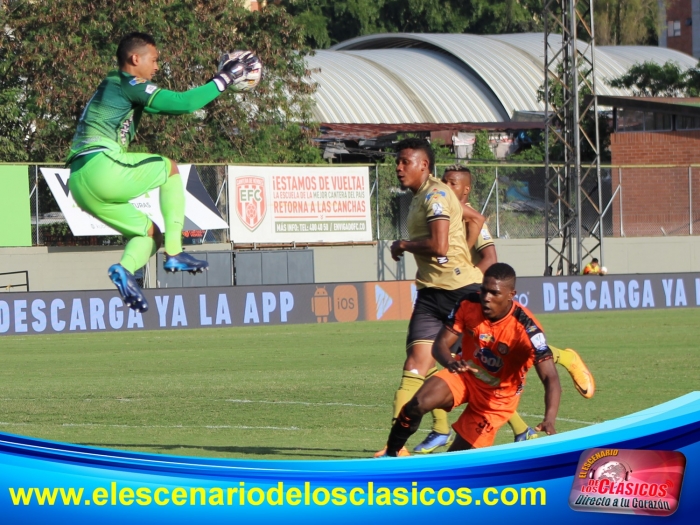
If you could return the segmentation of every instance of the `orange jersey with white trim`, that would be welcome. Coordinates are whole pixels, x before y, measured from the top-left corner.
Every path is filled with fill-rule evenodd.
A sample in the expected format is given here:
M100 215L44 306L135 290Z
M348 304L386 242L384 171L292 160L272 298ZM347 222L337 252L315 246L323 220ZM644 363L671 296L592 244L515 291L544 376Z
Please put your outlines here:
M474 375L480 385L488 389L492 389L497 397L510 397L520 394L524 385L527 371L535 363L553 357L541 326L529 310L514 300L508 315L493 323L484 317L481 306L479 293L471 293L462 298L451 313L445 326L455 334L463 334L462 343L462 359L479 371Z

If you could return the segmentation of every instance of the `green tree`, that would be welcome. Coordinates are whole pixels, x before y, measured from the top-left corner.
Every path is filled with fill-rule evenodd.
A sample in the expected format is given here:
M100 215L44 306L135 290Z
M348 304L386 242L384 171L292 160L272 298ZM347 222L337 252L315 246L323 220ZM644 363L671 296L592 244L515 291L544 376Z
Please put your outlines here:
M632 90L635 96L660 97L695 97L700 96L700 63L695 68L683 69L677 63L670 61L662 65L648 61L634 65L623 75L607 82L612 87Z
M308 44L315 48L326 48L335 43L358 36L380 32L384 30L380 18L380 12L385 0L282 0L278 2L285 7L303 29L304 35Z
M292 13L303 28L307 42L313 47L322 48L356 37L374 33L393 32L474 33L483 34L532 31L541 30L540 14L542 9L541 0L327 0L280 0L282 4Z
M489 143L489 135L488 131L483 130L475 132L475 141L471 156L471 163L484 164L494 163L494 167L482 166L470 168L472 175L472 190L470 196L470 200L472 205L479 210L481 210L493 184L496 172L495 167L496 161L496 157Z
M462 3L462 11L468 19L468 25L464 32L478 34L496 34L530 32L542 31L543 28L541 18L543 7L542 0L498 0L494 1L482 0L467 0Z
M119 0L48 0L43 2L13 2L1 4L0 37L0 131L4 138L0 143L0 161L21 158L37 162L59 161L65 158L78 118L88 99L109 70L116 68L115 51L120 37L133 30L149 32L155 37L161 53L160 70L154 80L164 88L183 91L204 83L214 74L220 53L240 48L256 50L264 65L264 79L254 92L243 94L226 93L204 109L192 115L173 117L148 115L142 121L132 150L147 150L190 162L319 162L320 154L309 140L317 134L311 115L314 86L310 81L303 57L309 51L298 23L282 8L271 5L258 12L248 12L240 3L227 0L153 0L147 3Z
M584 136L594 140L595 134L596 117L598 124L598 148L602 162L610 162L610 156L609 146L611 130L609 126L608 119L604 114L594 115L592 105L586 112L586 97L590 95L592 90L583 82L579 87L579 117L584 133L581 134L581 160L585 162L594 158L594 149ZM552 111L558 111L564 106L564 89L560 82L549 81L549 101ZM564 146L562 141L558 141L555 134L550 134L552 144L549 154L549 161L554 162L562 162L564 158ZM545 98L545 88L542 84L538 90L538 101L543 102ZM559 78L563 77L563 68L559 64L558 69ZM555 122L555 126L563 126L562 122ZM537 155L536 149L531 155Z
M594 7L596 43L600 45L617 45L656 44L658 40L659 29L658 24L658 13L659 9L657 0L594 0Z

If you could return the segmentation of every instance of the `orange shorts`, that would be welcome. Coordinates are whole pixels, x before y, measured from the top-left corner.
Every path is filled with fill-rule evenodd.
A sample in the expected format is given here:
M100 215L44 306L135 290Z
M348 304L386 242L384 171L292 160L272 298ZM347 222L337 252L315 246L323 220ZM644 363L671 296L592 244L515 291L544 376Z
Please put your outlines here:
M481 448L491 446L494 442L497 431L509 420L516 411L520 396L494 397L492 389L481 387L480 382L471 372L461 373L453 373L444 369L435 375L446 382L454 398L454 408L467 402L467 406L453 426L454 430L466 441L475 448Z

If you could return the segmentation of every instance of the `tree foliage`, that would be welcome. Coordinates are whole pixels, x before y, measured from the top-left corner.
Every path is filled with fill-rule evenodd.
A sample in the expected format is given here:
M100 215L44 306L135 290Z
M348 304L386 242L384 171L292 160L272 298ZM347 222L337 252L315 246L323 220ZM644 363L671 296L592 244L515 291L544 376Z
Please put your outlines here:
M658 15L659 9L658 0L594 0L594 8L596 43L600 45L619 45L656 44L658 40L659 29L658 24L659 19Z
M586 138L587 137L593 142L595 135L596 118L598 127L598 151L603 162L610 161L610 153L609 148L611 131L608 119L604 114L594 115L593 106L587 107L585 98L592 93L587 83L583 82L579 86L579 117L582 130L581 137L581 160L586 161L595 158L595 148ZM549 82L549 103L552 112L561 112L565 104L564 87L561 82ZM549 153L549 160L553 162L563 162L565 156L564 143L560 140L556 140L556 134L550 135L552 141ZM544 102L546 93L544 83L538 90L538 101ZM563 78L563 65L557 65L559 78ZM563 129L564 123L555 121L555 126L559 126ZM580 76L586 76L582 70ZM538 153L534 150L533 155Z
M695 68L683 69L677 63L670 61L662 65L649 61L633 65L625 74L608 82L611 87L631 89L636 96L659 97L695 97L700 96L700 63Z
M304 28L307 41L313 47L326 48L335 43L359 36L376 33L410 32L460 33L490 34L541 30L540 14L542 9L541 0L321 0L281 0L282 4L294 15Z
M424 32L447 33L496 34L542 31L543 0L279 0L297 19L304 28L307 43L316 48L326 48L333 44L362 35L387 32ZM597 44L605 45L657 44L658 39L658 0L594 0L594 9Z
M137 30L151 33L159 44L161 69L153 80L162 88L183 91L205 83L214 74L220 53L237 49L254 49L265 66L263 81L254 92L246 94L225 93L201 112L176 117L149 115L143 118L132 150L150 151L188 162L320 162L319 151L309 141L316 133L311 117L313 85L309 81L303 55L309 51L298 23L282 8L271 5L258 12L249 12L238 3L227 0L152 0L148 2L117 0L48 0L41 2L18 1L0 4L0 60L0 160L60 161L65 158L79 116L91 95L110 69L116 69L115 51L119 40L126 33Z

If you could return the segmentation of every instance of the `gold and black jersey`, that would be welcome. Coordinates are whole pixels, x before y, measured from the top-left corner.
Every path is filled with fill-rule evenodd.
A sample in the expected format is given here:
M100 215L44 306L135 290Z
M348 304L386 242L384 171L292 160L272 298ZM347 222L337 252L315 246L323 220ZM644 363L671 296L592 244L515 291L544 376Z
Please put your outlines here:
M414 196L410 204L407 221L408 225L409 240L414 241L422 240L430 236L430 223L437 220L449 220L449 247L446 257L436 257L414 254L418 268L416 282L418 288L432 287L449 290L454 290L475 283L480 283L483 275L472 263L467 244L460 202L449 187L434 177L429 177Z

